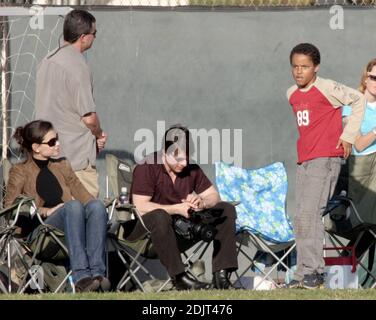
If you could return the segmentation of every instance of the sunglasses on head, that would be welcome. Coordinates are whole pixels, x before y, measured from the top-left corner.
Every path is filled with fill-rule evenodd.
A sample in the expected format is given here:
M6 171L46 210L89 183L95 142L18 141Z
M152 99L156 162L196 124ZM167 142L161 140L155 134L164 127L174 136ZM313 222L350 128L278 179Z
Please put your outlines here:
M370 80L375 81L376 81L376 75L373 75L369 74L368 77Z
M41 144L46 144L51 147L55 146L58 140L58 135L55 135L57 136L51 139L47 142L41 142Z

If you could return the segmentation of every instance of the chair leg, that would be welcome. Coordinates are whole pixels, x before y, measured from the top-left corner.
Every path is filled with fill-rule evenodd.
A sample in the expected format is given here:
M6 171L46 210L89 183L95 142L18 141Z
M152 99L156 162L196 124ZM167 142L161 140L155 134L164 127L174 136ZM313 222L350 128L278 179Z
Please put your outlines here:
M280 266L284 268L288 273L291 269L286 263L286 259L289 259L293 251L296 247L296 243L292 241L285 243L270 243L261 237L248 232L246 233L243 232L238 234L237 239L237 248L238 260L240 255L240 254L247 259L250 263L243 272L235 271L236 280L237 280L242 288L244 288L242 281L243 276L251 269L256 268L261 275L261 281L252 289L258 289L263 282L267 280L272 282L275 287L281 287L281 285L276 282L272 276L273 272L277 271ZM273 265L266 270L260 269L255 262L255 257L251 258L249 254L244 251L243 246L252 247L259 251L269 254L273 259ZM281 256L276 254L281 251ZM244 245L245 242L248 245Z
M143 292L145 292L145 289L141 282L136 274L140 269L152 279L156 279L143 265L144 261L140 262L137 260L140 258L140 254L141 250L134 256L126 251L126 249L121 246L115 239L110 239L111 243L115 249L118 256L127 270L123 275L117 285L116 290L119 291L126 285L126 283L132 279L134 280ZM131 260L131 264L127 262L125 257L127 257Z
M62 250L68 257L68 250L65 245L61 242L53 231L49 229L48 225L44 225L39 234L36 245L31 258L29 262L25 264L27 271L21 283L19 291L20 293L24 293L27 288L32 286L41 293L46 289L47 284L43 276L43 283L40 285L37 278L39 268L43 268L42 266L42 262L36 258L41 251L43 242L44 242L47 236L54 240L59 247L59 250ZM73 281L70 281L72 272L70 269L68 272L57 286L52 293L59 293L65 284L70 283L72 288L72 292L75 293Z
M365 250L363 254L359 257L357 259L357 265L365 271L368 276L372 278L374 282L371 287L371 288L375 288L376 286L376 275L372 273L372 270L368 269L369 268L364 265L363 261L367 255L366 256L367 250ZM362 230L358 235L353 245L356 249L357 246L360 242L365 233L368 232L374 237L374 242L376 242L376 235L373 231L373 230L368 229L370 230ZM334 247L341 246L339 247L344 247L345 245L337 236L331 233L327 233L329 234L329 239ZM365 283L363 283L358 285L362 289L365 285ZM337 253L340 254L340 250L337 250ZM371 243L370 246L372 245Z

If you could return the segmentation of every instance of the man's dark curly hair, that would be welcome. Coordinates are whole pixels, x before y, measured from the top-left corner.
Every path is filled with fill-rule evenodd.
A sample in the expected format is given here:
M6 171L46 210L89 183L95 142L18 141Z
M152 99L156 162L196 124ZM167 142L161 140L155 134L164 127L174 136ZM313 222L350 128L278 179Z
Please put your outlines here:
M300 43L291 50L290 57L290 64L292 64L292 59L294 54L303 54L309 56L315 66L320 64L320 53L317 47L316 48L313 44L307 43Z

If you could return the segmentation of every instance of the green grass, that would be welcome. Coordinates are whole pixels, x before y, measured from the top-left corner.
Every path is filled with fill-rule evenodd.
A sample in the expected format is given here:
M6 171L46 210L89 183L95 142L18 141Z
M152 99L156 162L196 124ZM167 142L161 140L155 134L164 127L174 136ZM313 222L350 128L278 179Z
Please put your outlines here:
M143 293L139 292L123 293L96 293L74 294L38 294L28 295L24 294L0 295L0 300L92 300L376 300L376 290L369 289L365 290L328 290L324 289L316 290L306 290L296 289L288 290L278 289L280 290L266 291L236 290L228 290L224 291L220 290L200 291L183 292L181 291L172 291L157 293Z

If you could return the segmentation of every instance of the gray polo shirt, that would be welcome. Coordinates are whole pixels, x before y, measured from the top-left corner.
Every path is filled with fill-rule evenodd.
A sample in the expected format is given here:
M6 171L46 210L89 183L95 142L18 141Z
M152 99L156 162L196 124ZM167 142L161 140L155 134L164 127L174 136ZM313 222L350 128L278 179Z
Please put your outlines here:
M73 170L77 171L86 168L89 163L94 166L96 158L96 138L86 126L81 119L84 115L91 112L95 112L96 109L93 96L92 75L83 55L75 48L71 45L62 48L54 55L49 55L42 60L37 69L36 84L36 113L35 118L50 121L58 133L61 146L61 152L60 156L66 157L71 163Z

